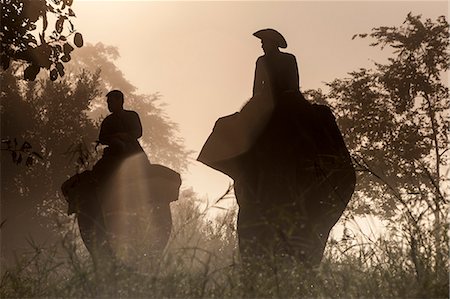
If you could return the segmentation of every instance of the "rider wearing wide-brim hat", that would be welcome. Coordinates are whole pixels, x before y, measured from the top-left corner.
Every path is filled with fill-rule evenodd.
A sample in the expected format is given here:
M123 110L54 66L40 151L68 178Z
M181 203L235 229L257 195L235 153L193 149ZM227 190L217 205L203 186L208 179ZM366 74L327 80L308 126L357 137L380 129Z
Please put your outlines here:
M239 208L237 220L237 232L241 259L245 265L249 263L258 266L277 257L293 259L312 268L320 263L330 231L342 214L353 192L356 178L349 154L330 109L322 105L313 105L304 98L299 89L299 80L297 64L294 55L278 50L287 47L286 39L274 29L263 29L252 34L262 40L264 55L258 58L256 65L253 96L238 112L218 119L211 134L201 150L198 160L205 164L230 176L234 181L234 192ZM328 157L331 155L343 163L323 165L321 157Z
M256 63L253 91L253 95L271 91L275 96L287 92L295 92L299 91L299 78L297 62L295 56L289 53L281 52L279 48L287 48L287 43L284 37L277 31L273 29L263 29L254 33L253 35L261 40L262 44L262 48L265 54L259 57Z

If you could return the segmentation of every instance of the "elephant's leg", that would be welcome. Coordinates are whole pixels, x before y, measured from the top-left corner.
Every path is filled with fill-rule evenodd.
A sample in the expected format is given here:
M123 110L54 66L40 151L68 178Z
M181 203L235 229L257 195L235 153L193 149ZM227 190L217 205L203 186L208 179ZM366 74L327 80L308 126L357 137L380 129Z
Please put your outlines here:
M150 249L158 255L164 250L169 240L172 228L172 218L169 203L165 202L166 203L157 203L151 210L152 218L152 222L151 220L152 225L155 229L153 233L154 233L154 241Z
M290 243L294 258L299 262L303 264L307 267L314 267L319 265L323 257L329 233L329 230L327 231L316 229L310 224L306 224L295 231L290 238Z
M107 233L100 204L96 198L91 198L91 200L85 202L80 208L78 215L78 223L81 236L86 247L91 255L95 264L97 264L104 259L111 260L114 256L107 237Z

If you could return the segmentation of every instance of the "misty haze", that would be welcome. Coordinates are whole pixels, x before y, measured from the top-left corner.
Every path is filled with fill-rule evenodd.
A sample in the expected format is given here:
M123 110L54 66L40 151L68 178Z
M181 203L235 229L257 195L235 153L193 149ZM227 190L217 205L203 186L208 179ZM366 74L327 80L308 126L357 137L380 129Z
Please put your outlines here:
M333 1L255 2L176 1L2 0L0 93L1 141L0 253L0 296L7 298L63 297L153 298L168 297L195 298L316 298L320 297L449 298L448 149L450 106L448 83L449 53L448 3L444 1Z

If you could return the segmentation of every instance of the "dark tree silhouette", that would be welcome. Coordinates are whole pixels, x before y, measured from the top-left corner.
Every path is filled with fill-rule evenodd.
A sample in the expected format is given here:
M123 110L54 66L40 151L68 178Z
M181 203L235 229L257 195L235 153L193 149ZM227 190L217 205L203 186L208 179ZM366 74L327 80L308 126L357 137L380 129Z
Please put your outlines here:
M24 78L28 80L34 80L42 68L49 70L50 78L53 82L60 76L64 76L65 70L64 63L71 61L71 54L74 49L68 38L73 38L73 44L77 47L83 47L83 38L81 34L75 30L72 20L75 16L75 14L71 7L73 0L60 0L56 1L42 0L1 0L1 42L0 57L2 69L5 70L9 68L12 61L19 61L26 62L27 66L23 73ZM56 18L56 22L49 27L49 19ZM51 34L47 33L50 28Z
M448 139L450 107L449 90L445 83L446 74L449 68L449 24L443 16L434 21L428 19L424 20L419 16L409 14L401 27L375 27L370 34L354 35L364 38L369 37L375 40L370 46L388 47L394 50L392 56L386 64L376 63L374 69L362 69L350 73L348 78L334 80L329 84L330 92L326 95L316 91L310 95L322 101L326 98L338 117L338 122L360 171L356 199L351 204L353 213L373 213L405 225L405 230L409 232L412 257L416 257L422 251L426 239L420 237L422 233L430 230L436 254L432 254L426 258L435 261L436 267L444 267L443 254L446 250L446 206L448 202L448 193L445 189L448 182ZM416 262L416 271L420 272L420 262Z
M12 250L23 249L28 246L26 239L32 239L41 245L46 241L52 241L56 236L52 231L51 226L55 224L50 216L63 215L64 208L58 194L59 185L67 176L75 171L74 165L67 156L63 155L70 144L78 141L95 139L97 131L95 125L88 117L85 112L89 106L90 99L98 95L98 74L81 73L72 79L68 77L58 82L53 82L49 79L43 79L37 82L23 82L8 70L1 73L2 88L1 99L1 134L3 139L13 136L20 140L26 140L37 147L36 151L40 152L44 159L38 160L30 167L19 167L9 162L10 156L8 152L1 151L1 175L2 179L1 192L1 217L4 222L1 231L1 238L9 242L2 242L2 256L11 262Z
M374 188L372 178L365 176L361 177L360 185L364 194L370 198L383 198L382 213L389 214L401 198L405 203L421 201L432 203L434 209L441 210L445 201L442 191L442 184L445 180L443 167L448 160L448 120L449 106L448 89L444 82L444 75L448 68L449 53L448 49L449 41L448 24L444 17L439 17L435 23L428 19L424 23L419 16L409 14L404 25L400 27L378 27L369 35L376 40L372 46L393 47L395 55L385 64L376 64L375 69L363 69L350 73L351 77L344 79L337 79L329 84L331 89L328 96L336 114L339 115L339 123L346 136L346 140L355 157L362 167L369 167L392 187L387 189L385 184L378 188Z
M67 71L77 73L81 69L86 69L92 72L101 71L100 90L104 96L112 87L120 89L124 94L127 101L127 109L131 109L136 111L140 115L143 128L143 136L140 140L152 163L160 163L171 167L178 171L186 169L190 153L183 145L184 140L177 135L179 126L168 118L164 111L164 104L161 99L161 95L157 93L153 94L139 94L136 87L130 82L125 77L121 70L114 64L120 55L117 47L108 46L98 42L96 45L87 44L76 52L73 60L68 66ZM93 119L99 121L108 114L104 98L102 97L92 98L91 109L89 116Z
M100 156L94 149L94 144L98 137L99 115L106 116L104 90L110 81L123 82L134 88L112 62L109 66L115 68L117 76L112 78L98 70L93 72L81 70L74 64L66 67L67 73L62 79L53 82L48 78L26 82L18 77L15 65L0 73L1 87L0 102L1 133L2 139L10 139L13 145L15 137L20 147L24 139L33 145L33 150L41 154L43 159L35 159L32 167L17 167L11 160L10 151L1 151L1 198L2 239L9 242L2 242L2 255L11 257L11 249L27 247L26 237L30 237L39 243L56 237L48 227L54 225L55 215L65 220L67 207L59 192L61 183L76 172L89 168ZM157 105L158 95L145 96L131 95L140 106L143 126L148 132L143 145L151 143L159 150L149 150L151 162L171 161L167 164L177 169L185 169L187 154L181 140L176 137L176 126L163 114L164 110ZM108 56L99 51L97 56L99 60Z

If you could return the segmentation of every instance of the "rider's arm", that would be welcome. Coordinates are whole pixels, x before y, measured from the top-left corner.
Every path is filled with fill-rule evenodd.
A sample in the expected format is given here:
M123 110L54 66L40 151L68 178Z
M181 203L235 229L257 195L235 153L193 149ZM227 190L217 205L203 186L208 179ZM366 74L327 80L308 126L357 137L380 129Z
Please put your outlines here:
M263 68L262 63L263 65L262 59L263 58L259 57L256 63L254 79L253 90L253 96L259 92L261 92L263 88L264 80L263 72Z
M139 139L142 135L142 127L140 119L138 114L134 111L129 111L128 118L128 128L127 132L132 139L135 140Z
M112 132L110 132L110 126L108 125L108 121L106 117L102 122L100 128L99 138L98 139L101 144L106 145L110 145L111 141Z

